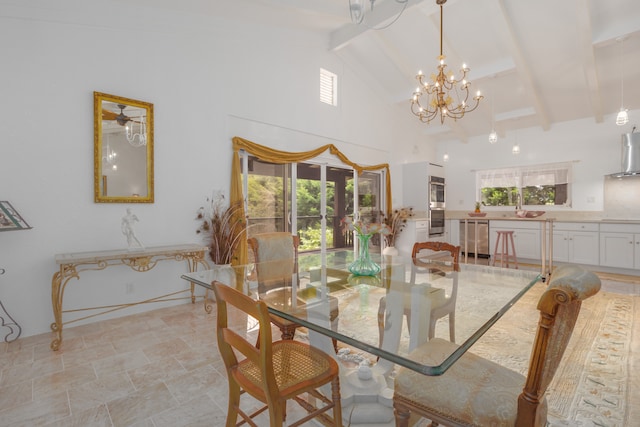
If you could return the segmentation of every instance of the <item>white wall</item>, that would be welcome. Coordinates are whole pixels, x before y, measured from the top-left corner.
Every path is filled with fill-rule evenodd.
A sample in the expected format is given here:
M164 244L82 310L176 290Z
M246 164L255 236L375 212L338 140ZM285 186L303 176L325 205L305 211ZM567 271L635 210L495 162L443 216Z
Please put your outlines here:
M573 169L572 207L544 207L548 210L606 211L603 192L605 175L620 171L621 165L621 133L632 132L633 123L620 127L615 125L615 116L606 117L602 123L596 124L591 118L558 124L546 133L538 128L530 128L507 134L492 146L488 141L488 135L471 139L469 143L451 142L439 144L437 151L440 160L446 151L451 158L446 164L447 190L447 208L455 210L472 210L476 199L475 184L475 170L560 162L574 162ZM518 156L511 154L511 149L517 139L521 152ZM631 119L640 117L640 110L628 112Z
M28 231L0 233L0 265L7 273L0 277L0 300L23 329L23 337L48 331L53 320L50 295L51 277L57 269L53 256L58 253L125 248L126 242L120 231L120 220L129 205L140 219L136 232L146 246L193 242L199 243L195 211L214 190L229 190L231 138L236 135L285 150L300 151L330 142L360 163L392 162L407 147L425 143L405 111L387 106L327 49L328 41L314 35L156 9L147 9L113 0L50 0L16 1L4 0L0 8L0 54L3 63L0 110L0 200L9 200L34 228ZM138 205L93 203L93 90L154 103L155 115L155 203ZM65 297L65 308L141 299L187 286L179 277L185 266L166 262L148 273L136 273L124 266L80 274L80 280L70 280ZM334 109L318 102L319 67L334 71L340 78L340 106ZM125 295L126 284L133 284L134 295Z

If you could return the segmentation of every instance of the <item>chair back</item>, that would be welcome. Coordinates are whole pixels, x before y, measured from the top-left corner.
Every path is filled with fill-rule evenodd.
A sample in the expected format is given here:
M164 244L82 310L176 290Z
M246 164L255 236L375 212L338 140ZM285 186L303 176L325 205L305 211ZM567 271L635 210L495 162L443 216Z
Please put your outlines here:
M600 279L594 274L574 265L564 265L557 268L552 274L548 288L541 297L537 307L540 312L540 317L536 335L531 353L530 364L524 389L518 400L518 421L515 425L530 425L530 420L539 419L546 420L546 408L538 408L562 358L571 336L580 311L582 301L598 292L601 285Z
M455 246L445 242L433 241L426 242L416 242L413 247L412 252L412 258L415 265L419 265L415 263L420 261L417 258L418 253L423 250L430 250L436 252L440 252L445 251L449 252L453 260L454 268L457 271L459 271L459 264L460 246Z
M233 288L227 286L220 282L214 281L213 288L217 303L217 339L219 349L229 376L234 375L238 368L239 362L237 354L241 354L255 366L260 367L260 372L256 372L255 375L260 375L267 393L272 399L276 399L278 392L273 368L272 355L272 343L271 322L267 306L263 301L255 300ZM241 335L229 327L229 304L238 310L256 319L259 324L259 336L258 343L252 344L246 337Z
M262 294L273 288L279 288L291 282L292 275L297 273L298 269L298 254L299 238L287 232L270 232L256 235L248 239L248 245L253 254L256 265L256 273L259 293Z

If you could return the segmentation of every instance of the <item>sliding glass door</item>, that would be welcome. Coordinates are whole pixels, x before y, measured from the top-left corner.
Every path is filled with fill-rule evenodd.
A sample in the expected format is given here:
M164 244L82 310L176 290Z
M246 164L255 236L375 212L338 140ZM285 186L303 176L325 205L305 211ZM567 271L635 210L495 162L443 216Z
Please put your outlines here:
M376 221L382 205L382 172L364 172L359 176L351 168L311 162L281 165L261 161L254 157L245 155L243 159L243 184L246 197L249 235L272 231L286 231L300 236L300 251L318 251L353 247L353 237L351 233L343 234L340 225L341 219L356 212L360 213L362 219L366 221ZM377 237L371 244L377 246L381 243Z

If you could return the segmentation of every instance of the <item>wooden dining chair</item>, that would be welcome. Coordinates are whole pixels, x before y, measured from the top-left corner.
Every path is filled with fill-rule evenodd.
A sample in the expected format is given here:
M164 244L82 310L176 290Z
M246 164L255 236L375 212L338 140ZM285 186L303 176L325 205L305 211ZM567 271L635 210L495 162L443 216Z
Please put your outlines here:
M256 265L255 269L258 286L258 293L262 298L270 292L290 292L292 276L298 272L298 255L299 237L286 232L270 232L256 235L248 239L248 245L253 254ZM293 339L297 328L298 324L274 315L270 315L272 323L280 329L282 339Z
M412 412L432 420L432 425L436 427L439 423L449 426L482 426L499 425L525 427L546 425L547 413L546 390L557 369L570 338L579 313L582 301L598 292L601 284L599 278L594 274L574 265L564 265L556 269L552 275L547 288L537 304L540 315L536 336L533 345L527 377L470 352L465 353L442 376L428 377L406 368L400 368L395 381L394 406L397 427L407 427ZM444 357L458 348L454 343L436 338L415 349L410 357L424 364L439 364Z
M412 252L412 262L411 283L415 283L416 273L418 271L425 270L432 274L444 276L446 273L432 264L421 262L418 256L420 251L425 250L430 250L434 252L448 252L452 260L454 271L459 271L459 262L460 246L456 246L443 242L418 242L414 244ZM431 339L435 336L435 328L438 319L449 316L449 333L451 342L455 342L455 311L458 287L458 281L454 276L451 292L442 299L435 300L431 306L428 338ZM379 328L379 342L382 343L384 331L386 304L386 297L381 297L379 304L378 320ZM411 305L411 301L407 299L404 303L404 314L406 318L408 328L410 331Z
M252 426L258 426L252 419L261 413L268 411L271 427L282 427L286 416L286 401L292 399L307 411L307 415L293 423L286 424L291 427L298 426L318 416L335 426L342 426L341 400L339 385L339 368L335 358L307 344L294 340L283 340L272 342L271 319L266 303L259 300L254 300L235 289L214 280L213 287L217 303L217 339L220 352L226 368L229 388L229 397L226 426L230 427L246 423ZM251 344L240 331L236 332L230 322L229 305L258 320L259 326L259 345ZM240 409L241 394L247 393L265 405L249 414ZM327 384L331 385L331 397L322 393L317 389ZM333 409L333 420L328 416L327 411ZM309 397L305 398L305 392ZM246 332L246 321L244 327Z

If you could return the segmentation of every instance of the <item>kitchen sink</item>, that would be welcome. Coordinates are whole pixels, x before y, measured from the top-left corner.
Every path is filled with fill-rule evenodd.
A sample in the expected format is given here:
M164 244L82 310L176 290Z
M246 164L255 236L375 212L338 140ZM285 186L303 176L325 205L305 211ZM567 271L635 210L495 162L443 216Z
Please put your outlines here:
M546 212L544 211L535 211L520 210L516 211L516 216L520 218L535 218L540 216L544 214Z

